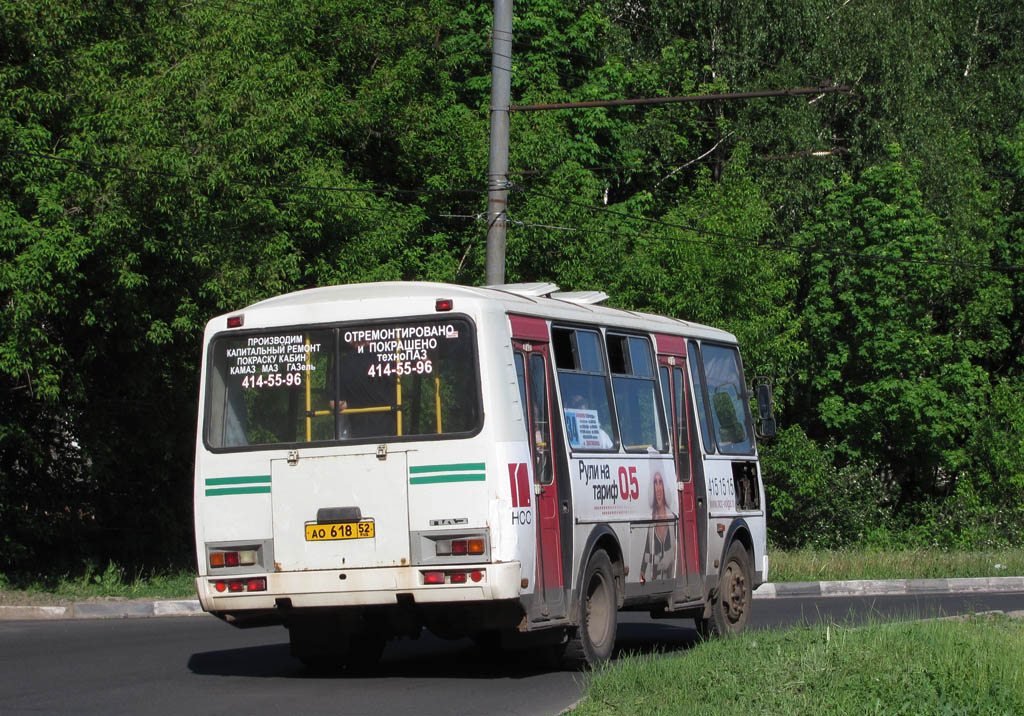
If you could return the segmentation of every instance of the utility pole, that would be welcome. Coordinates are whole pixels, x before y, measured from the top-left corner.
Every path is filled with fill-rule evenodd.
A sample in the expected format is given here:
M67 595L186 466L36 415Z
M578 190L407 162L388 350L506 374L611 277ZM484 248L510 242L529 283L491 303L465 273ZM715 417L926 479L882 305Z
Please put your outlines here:
M505 283L505 260L506 246L510 112L663 104L669 103L735 100L815 94L850 93L851 88L839 85L825 85L817 87L655 98L645 98L511 106L511 91L513 0L493 0L492 62L492 81L490 111L490 146L489 150L486 257L486 283L491 286Z
M505 258L507 211L509 148L509 131L513 10L513 0L494 0L494 10L492 44L492 84L490 114L490 142L488 178L486 273L486 284L493 285L505 283Z

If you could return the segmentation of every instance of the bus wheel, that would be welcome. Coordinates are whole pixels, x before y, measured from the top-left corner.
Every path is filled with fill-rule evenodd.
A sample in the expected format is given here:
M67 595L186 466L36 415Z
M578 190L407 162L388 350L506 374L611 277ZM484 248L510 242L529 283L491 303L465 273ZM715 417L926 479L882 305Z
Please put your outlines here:
M614 574L611 562L606 552L598 550L590 557L583 579L579 606L580 622L570 635L565 654L566 665L574 668L596 667L610 659L615 642L618 604Z
M719 636L729 636L737 634L744 628L749 619L752 602L752 572L748 553L740 542L734 541L727 552L718 587L712 596L711 613L707 626L712 634Z

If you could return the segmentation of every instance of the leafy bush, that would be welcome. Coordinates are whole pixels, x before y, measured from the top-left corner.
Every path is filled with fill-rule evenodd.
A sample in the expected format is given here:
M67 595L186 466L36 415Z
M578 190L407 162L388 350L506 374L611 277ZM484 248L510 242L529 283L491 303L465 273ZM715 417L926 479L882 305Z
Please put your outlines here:
M836 468L834 446L823 447L806 436L800 426L790 426L780 432L774 441L764 446L762 453L765 487L768 500L768 523L769 539L777 546L788 549L803 546L831 549L869 541L874 534L893 529L892 511L885 504L886 488L874 470L865 464Z

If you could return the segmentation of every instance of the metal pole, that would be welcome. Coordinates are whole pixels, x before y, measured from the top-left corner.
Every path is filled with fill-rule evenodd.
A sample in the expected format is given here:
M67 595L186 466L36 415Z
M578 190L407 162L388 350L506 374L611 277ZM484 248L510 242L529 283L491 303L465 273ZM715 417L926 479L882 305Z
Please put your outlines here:
M509 158L509 131L513 6L512 0L494 0L494 10L492 52L492 80L488 180L486 282L490 285L503 284L505 279L505 256L508 182L507 178Z

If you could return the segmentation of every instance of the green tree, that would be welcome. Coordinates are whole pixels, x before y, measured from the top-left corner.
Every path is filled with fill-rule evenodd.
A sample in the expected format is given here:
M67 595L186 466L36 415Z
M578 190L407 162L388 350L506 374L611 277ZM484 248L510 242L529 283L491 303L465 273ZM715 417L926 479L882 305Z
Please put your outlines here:
M877 459L900 488L902 503L951 491L963 462L963 449L980 415L989 379L983 364L989 351L1004 346L1005 332L1000 321L1008 312L1006 300L992 300L985 287L999 276L964 267L940 220L924 206L916 170L903 164L896 149L891 162L865 171L859 182L848 178L830 192L800 240L807 249L808 279L803 310L810 360L800 381L807 387L800 406L814 416L811 433L820 440L833 435L847 460ZM984 323L970 319L983 310L988 320Z

